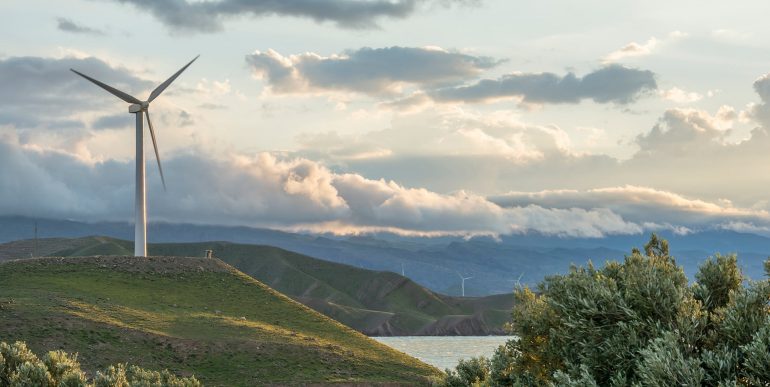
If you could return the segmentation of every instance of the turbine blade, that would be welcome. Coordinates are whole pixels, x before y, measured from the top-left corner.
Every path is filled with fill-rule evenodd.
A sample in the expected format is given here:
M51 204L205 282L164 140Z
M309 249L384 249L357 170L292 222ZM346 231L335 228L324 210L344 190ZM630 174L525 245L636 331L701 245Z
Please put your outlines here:
M152 102L156 98L186 69L196 60L197 60L200 55L199 55L194 58L187 64L174 74L168 79L153 90L148 99L148 102Z
M140 104L141 102L140 100L124 92L119 90L99 81L77 71L71 68L70 70L100 87L128 103L133 103Z
M159 154L156 138L151 120L150 119L149 111L146 109L144 113L146 116L152 140L158 166L164 190L166 192L166 185L160 159Z

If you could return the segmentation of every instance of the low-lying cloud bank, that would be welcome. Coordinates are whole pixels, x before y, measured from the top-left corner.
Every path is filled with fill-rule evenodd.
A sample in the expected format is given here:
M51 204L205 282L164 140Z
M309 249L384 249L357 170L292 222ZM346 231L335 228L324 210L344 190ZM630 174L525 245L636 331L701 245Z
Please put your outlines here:
M406 234L437 235L494 235L532 230L554 235L599 237L606 234L642 232L640 227L605 209L589 210L577 208L550 209L535 205L504 208L480 196L464 192L445 195L419 188L408 188L391 181L373 180L354 174L336 174L316 162L299 158L281 159L264 152L253 156L237 156L227 159L212 159L190 154L173 156L165 163L169 192L164 194L153 171L148 178L150 219L183 222L205 222L333 232L353 232L383 230ZM111 162L88 164L63 153L25 148L7 134L0 143L0 205L0 214L22 214L31 216L62 217L89 220L128 220L132 218L133 166L131 162Z
M737 229L739 225L755 225L755 231L770 223L770 214L767 210L735 207L728 199L713 202L687 197L674 193L641 186L626 185L622 186L580 190L547 190L536 192L513 192L489 198L491 201L505 208L509 208L535 205L550 208L602 208L611 211L626 220L650 229L663 228L685 233L694 230L713 228Z
M164 193L153 168L148 168L149 204L150 219L156 221L233 224L294 230L340 233L385 231L408 235L495 235L536 231L544 234L577 237L599 237L611 234L637 234L649 229L672 228L685 231L711 223L760 228L770 223L767 212L730 207L729 203L710 203L648 188L628 186L587 191L546 191L534 193L512 193L490 199L464 191L442 194L422 188L409 188L392 181L369 179L357 174L333 172L319 163L301 158L283 158L267 153L234 156L224 159L210 158L203 153L177 154L164 162L169 191ZM84 220L131 220L133 216L133 163L116 161L89 163L64 153L24 146L11 133L0 137L0 214L68 218Z

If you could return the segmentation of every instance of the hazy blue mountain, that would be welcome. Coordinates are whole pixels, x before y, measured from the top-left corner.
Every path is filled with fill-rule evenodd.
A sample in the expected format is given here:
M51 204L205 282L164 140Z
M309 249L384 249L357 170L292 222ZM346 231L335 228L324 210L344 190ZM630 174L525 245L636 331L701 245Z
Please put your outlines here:
M368 269L401 272L418 283L435 291L452 295L460 294L460 280L458 274L474 277L465 282L466 295L484 295L510 292L519 277L524 284L535 284L547 275L564 272L570 263L584 264L589 260L599 263L609 259L619 260L634 247L642 247L649 235L612 236L601 238L565 238L536 234L502 236L499 240L488 238L473 238L469 240L453 237L429 238L405 237L389 234L347 237L325 235L297 234L259 228L182 224L150 223L148 233L150 242L183 242L224 241L253 244L270 245L314 257ZM684 235L662 232L661 236L669 240L673 254L689 276L693 275L701 261L715 253L738 253L740 265L751 278L759 278L763 275L762 262L770 253L770 238L758 235L728 231L706 231ZM90 223L62 220L0 217L0 242L33 238L34 221L38 221L38 236L43 237L79 237L93 235L100 235L133 240L133 227L130 223L108 222Z

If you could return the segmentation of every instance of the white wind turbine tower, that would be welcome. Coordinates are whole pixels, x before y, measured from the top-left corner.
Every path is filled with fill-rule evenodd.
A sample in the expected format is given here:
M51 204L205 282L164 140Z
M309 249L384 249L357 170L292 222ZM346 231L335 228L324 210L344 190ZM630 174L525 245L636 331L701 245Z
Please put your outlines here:
M461 293L463 297L465 297L464 284L465 280L467 280L473 278L472 276L470 277L463 277L458 271L457 273L461 280Z
M143 142L143 117L146 116L151 136L162 183L165 191L166 186L159 156L156 138L148 109L151 102L155 99L185 70L200 56L197 56L169 78L154 89L146 101L142 101L126 93L72 69L70 70L109 92L124 101L131 104L128 109L129 113L135 114L136 130L136 160L135 217L135 256L147 256L146 235L147 220L146 212L145 165Z
M507 280L515 284L515 288L519 288L521 285L520 281L523 276L525 273L526 272L521 272L519 276L516 280Z

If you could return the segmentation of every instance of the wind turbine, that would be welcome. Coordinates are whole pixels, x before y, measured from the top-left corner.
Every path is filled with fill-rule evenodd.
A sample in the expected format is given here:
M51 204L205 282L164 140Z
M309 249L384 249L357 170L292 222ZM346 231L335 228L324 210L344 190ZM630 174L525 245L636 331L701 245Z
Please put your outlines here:
M165 191L166 186L159 156L156 138L153 126L150 119L149 110L150 103L154 100L185 70L200 56L198 55L173 75L154 89L146 101L142 101L126 93L70 68L70 70L107 91L122 100L130 104L128 109L129 113L135 114L136 130L136 155L135 174L136 178L135 197L135 245L134 252L137 257L147 255L146 238L147 219L146 214L145 164L143 144L143 117L146 116L151 136L162 183Z
M509 280L507 281L514 282L515 282L516 287L520 287L521 286L520 281L523 276L525 273L526 272L521 272L519 276L516 280Z
M525 273L526 272L521 272L519 276L516 280L506 280L509 282L515 283L514 290L518 289L522 286L521 285L520 281L523 276Z
M464 284L465 280L473 278L472 276L470 277L463 277L458 271L457 273L461 280L461 293L463 297L465 297Z

